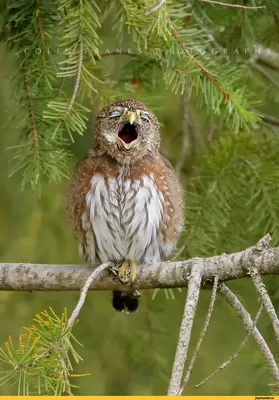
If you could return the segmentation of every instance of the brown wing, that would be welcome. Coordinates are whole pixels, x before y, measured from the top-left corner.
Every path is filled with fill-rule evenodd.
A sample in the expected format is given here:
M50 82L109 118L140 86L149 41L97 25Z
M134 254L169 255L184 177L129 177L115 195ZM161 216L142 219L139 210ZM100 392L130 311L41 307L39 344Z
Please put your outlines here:
M166 196L167 200L166 204L170 204L169 208L166 206L168 214L172 216L167 226L167 229L165 235L165 240L171 242L175 237L176 241L177 241L181 232L183 228L184 222L184 205L183 190L176 173L171 163L167 158L160 154L160 159L163 164L165 179L168 188L167 192L168 196Z
M108 178L116 176L119 172L116 162L106 155L97 156L92 149L84 160L77 164L69 191L67 213L71 223L75 237L79 243L80 254L84 259L92 264L99 262L96 250L96 240L92 224L90 220L90 212L86 204L86 196L91 188L91 181L94 175L103 176L106 182Z
M168 185L170 189L172 203L175 209L175 213L177 214L177 217L183 226L184 215L184 212L185 202L183 194L183 189L181 183L180 183L177 175L170 161L164 156L160 154L161 159L163 162L166 168L166 176Z
M67 212L73 231L75 237L79 244L79 251L81 256L88 262L94 263L97 262L96 255L94 251L95 247L95 239L93 229L90 220L89 211L86 206L86 196L90 188L90 182L95 171L96 167L96 159L89 156L77 164L75 168L74 175L69 190ZM90 245L90 251L88 250Z

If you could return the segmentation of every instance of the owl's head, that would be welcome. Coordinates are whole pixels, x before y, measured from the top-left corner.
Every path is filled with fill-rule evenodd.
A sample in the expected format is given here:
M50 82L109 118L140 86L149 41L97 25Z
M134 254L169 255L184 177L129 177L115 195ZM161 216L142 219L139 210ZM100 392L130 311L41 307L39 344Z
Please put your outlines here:
M151 154L158 151L160 144L159 123L156 117L145 105L134 100L122 100L114 103L103 109L98 115L96 119L96 125L94 131L94 145L103 151L120 161L129 158L134 160L142 158L145 154Z

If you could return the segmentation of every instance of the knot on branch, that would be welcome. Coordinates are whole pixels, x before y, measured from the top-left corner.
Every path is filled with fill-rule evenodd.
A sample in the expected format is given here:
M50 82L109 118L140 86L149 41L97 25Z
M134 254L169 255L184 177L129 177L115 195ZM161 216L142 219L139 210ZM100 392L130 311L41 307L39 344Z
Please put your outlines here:
M202 276L202 274L204 267L204 261L202 258L196 257L185 262L182 266L182 276L185 281L188 282L192 273L193 269L199 269Z
M271 239L272 241L270 234L268 233L261 239L256 244L253 248L255 251L262 252L262 251L270 249Z
M267 234L261 239L253 246L245 251L244 253L243 262L243 266L250 276L254 275L259 273L259 271L264 261L265 253L265 251L269 250L271 248L270 243L271 245L271 238L270 234Z

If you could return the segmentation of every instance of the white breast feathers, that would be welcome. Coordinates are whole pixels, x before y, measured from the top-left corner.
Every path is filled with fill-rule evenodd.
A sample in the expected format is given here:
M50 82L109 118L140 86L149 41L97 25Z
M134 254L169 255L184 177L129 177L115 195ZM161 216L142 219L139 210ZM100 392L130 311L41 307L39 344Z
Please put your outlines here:
M87 214L82 216L83 229L92 233L86 236L88 257L94 264L96 256L103 262L110 261L119 262L126 260L145 263L159 261L164 253L163 235L159 230L159 226L164 226L168 221L169 217L164 215L163 206L164 198L154 181L152 176L143 176L138 180L124 179L122 175L115 179L110 178L105 181L103 177L97 175L92 177L90 190L86 196L86 200ZM95 244L90 243L93 239L95 236Z

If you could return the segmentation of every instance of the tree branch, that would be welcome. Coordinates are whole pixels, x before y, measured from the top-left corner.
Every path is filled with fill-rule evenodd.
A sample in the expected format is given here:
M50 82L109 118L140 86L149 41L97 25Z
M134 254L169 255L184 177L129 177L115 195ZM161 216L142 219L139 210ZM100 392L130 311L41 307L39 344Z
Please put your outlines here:
M264 64L273 69L278 70L279 68L279 53L271 49L267 48L260 44L254 44L254 49L255 53L253 57L255 61L260 62Z
M160 0L158 4L152 8L148 10L145 14L145 15L149 15L154 12L158 10L159 8L163 6L164 3L166 3L166 0Z
M257 314L253 323L253 325L249 331L246 335L244 339L241 343L236 352L231 356L230 356L228 360L224 362L212 373L195 386L197 388L201 387L203 385L216 375L218 372L226 368L233 360L237 358L240 353L245 345L253 330L257 324L259 318L261 314L263 308L262 304Z
M169 396L173 396L178 395L181 384L185 363L187 359L187 354L190 341L192 328L198 300L199 296L200 289L203 271L203 263L199 263L198 259L193 266L189 279L189 282L187 295L184 312L181 325L177 347L175 358L172 371L172 374L169 386L168 393Z
M137 278L132 287L128 284L124 284L120 283L117 277L104 270L94 281L90 288L92 290L116 290L129 291L137 289L168 288L187 287L189 278L193 265L197 263L204 264L202 280L204 284L207 282L213 282L215 276L219 276L219 283L251 276L248 271L256 264L258 265L258 271L260 275L279 275L279 248L271 248L270 245L271 236L267 235L255 245L243 251L232 254L225 254L208 258L193 258L186 261L172 262L164 262L138 266L137 271ZM23 291L79 291L83 286L86 280L92 272L92 267L81 265L58 265L15 263L0 263L0 290Z
M227 7L239 8L246 9L262 9L267 7L265 6L249 6L234 4L226 3L218 1L212 0L199 0L202 2L208 3L215 4Z
M68 321L67 325L65 329L66 330L72 327L74 324L85 302L86 296L89 289L92 283L100 273L104 271L108 268L113 266L113 263L106 263L100 265L100 266L95 269L87 279L82 288L79 300L70 317Z
M194 351L190 362L185 375L183 383L179 391L179 395L183 395L182 394L193 370L194 364L200 350L201 345L209 324L213 310L215 302L217 290L218 288L218 277L216 276L214 280L214 284L213 286L211 299L208 310L203 327L201 331Z
M251 279L262 298L262 301L269 316L271 321L276 338L277 342L278 345L279 343L279 321L274 307L265 287L265 286L261 278L258 273L257 269L251 269L250 271Z
M220 284L219 288L219 292L226 300L229 304L234 310L241 320L247 332L251 332L251 334L259 347L270 373L277 387L279 384L279 373L277 365L273 355L268 346L265 340L259 331L254 325L249 313L246 310L241 303L228 287L224 284Z
M251 109L251 111L255 112L261 119L264 122L271 125L278 126L279 126L279 119L273 116L264 114L261 112L255 109Z

